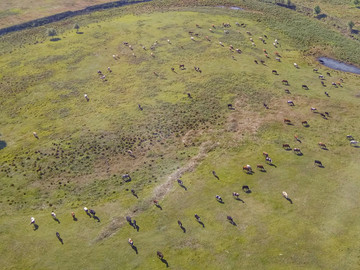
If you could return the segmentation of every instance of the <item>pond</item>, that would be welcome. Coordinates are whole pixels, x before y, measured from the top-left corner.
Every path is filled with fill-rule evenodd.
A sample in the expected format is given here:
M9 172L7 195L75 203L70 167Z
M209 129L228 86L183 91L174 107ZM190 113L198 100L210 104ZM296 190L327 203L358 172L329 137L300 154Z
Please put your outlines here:
M5 141L0 140L0 150L4 149L7 145Z
M349 72L357 74L360 74L360 68L357 67L353 65L347 64L343 62L338 61L330 58L325 57L321 57L317 60L323 65L333 69L345 72Z

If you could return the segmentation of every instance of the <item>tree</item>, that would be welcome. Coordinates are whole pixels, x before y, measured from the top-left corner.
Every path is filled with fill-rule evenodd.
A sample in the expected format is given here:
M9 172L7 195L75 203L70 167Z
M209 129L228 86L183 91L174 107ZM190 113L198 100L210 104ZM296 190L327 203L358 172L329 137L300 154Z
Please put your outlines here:
M354 0L354 3L356 6L360 4L360 0Z
M348 22L348 26L350 30L350 32L352 32L354 25L355 25L353 21L349 21L351 22Z
M78 33L80 26L76 23L75 23L73 28L76 29L76 33Z
M54 28L50 28L46 30L48 31L47 32L48 36L52 37L57 35L57 33L55 29Z
M314 9L315 14L318 15L321 13L321 8L318 6L317 5Z

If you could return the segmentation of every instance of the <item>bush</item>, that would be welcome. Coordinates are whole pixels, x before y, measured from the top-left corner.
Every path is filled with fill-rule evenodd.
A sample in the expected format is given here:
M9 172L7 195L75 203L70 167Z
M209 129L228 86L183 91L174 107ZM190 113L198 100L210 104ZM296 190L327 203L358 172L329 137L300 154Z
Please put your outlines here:
M317 5L314 9L314 13L317 15L321 13L321 8L318 6Z
M352 32L354 25L355 25L353 21L349 21L351 22L348 22L348 26L350 30L350 32Z
M48 36L52 36L50 37L55 36L57 35L57 34L56 30L54 28L50 28L46 30L48 31L47 32Z

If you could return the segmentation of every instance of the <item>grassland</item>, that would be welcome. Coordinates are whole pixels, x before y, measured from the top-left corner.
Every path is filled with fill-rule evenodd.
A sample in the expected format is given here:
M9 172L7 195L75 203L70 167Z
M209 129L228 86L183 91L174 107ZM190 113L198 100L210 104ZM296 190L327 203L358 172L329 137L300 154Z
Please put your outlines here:
M171 269L356 269L359 265L358 251L359 225L359 149L348 145L347 133L359 138L359 77L320 67L313 56L321 53L336 56L360 65L356 41L346 38L315 19L302 16L296 12L264 3L244 3L245 10L203 6L207 1L199 1L196 7L185 1L179 6L156 2L97 13L49 25L58 31L59 41L52 41L44 35L46 28L31 29L2 37L1 58L1 139L7 146L0 150L1 207L0 222L0 257L3 269L133 269L158 269L167 267L155 257L157 249L163 252ZM243 172L241 167L249 163L254 167L263 163L267 172L256 171L252 176ZM101 222L89 218L82 209L84 205L96 210ZM283 142L302 149L303 155L299 156L282 148ZM137 220L139 231L128 225L124 218L128 215ZM265 165L263 151L269 152L275 166ZM330 112L327 120L309 110L316 106L320 112ZM35 217L40 229L35 231L29 224L31 215ZM132 238L138 250L138 255L128 245L127 238ZM313 166L314 159L322 160L325 169ZM127 172L132 176L132 182L125 182L121 176ZM292 200L292 205L280 195L284 189ZM193 219L196 212L205 224L204 228ZM342 87L334 88L330 82L344 80ZM233 191L239 192L243 203L232 198ZM50 213L55 210L61 224L52 220ZM238 226L230 225L225 218L230 214ZM253 193L241 192L242 185L249 185ZM177 178L182 178L187 191L176 184ZM320 140L327 144L328 150L320 149L317 144ZM252 46L246 31L251 31L256 46ZM224 199L224 205L214 200L217 193ZM79 21L81 35L71 28ZM320 83L319 74L326 75L324 88ZM55 231L65 240L62 246L56 238ZM152 204L153 199L159 200L162 211ZM186 234L176 224L180 219L186 229ZM284 125L283 118L290 118L294 125ZM229 50L230 45L242 50L241 54ZM275 60L275 50L281 54L281 63ZM106 82L96 73L100 69L106 76ZM79 221L73 221L70 214L74 210ZM295 133L302 139L301 144L293 140ZM257 37L268 35L265 45ZM286 104L291 98L296 103L293 108ZM272 45L274 38L280 42L277 49ZM306 128L300 124L304 119L311 125ZM191 41L189 31L199 34ZM280 82L286 78L291 85L285 86ZM229 22L232 26L225 29L222 22ZM137 191L138 199L130 193L130 189ZM263 49L267 49L270 59L264 56ZM185 64L186 70L180 70L178 64ZM308 84L309 90L302 89L301 84ZM244 23L246 27L236 26L235 22ZM284 24L291 17L293 25ZM194 71L194 66L200 67L201 73ZM89 103L84 98L85 92L90 97ZM39 136L38 140L32 136L34 130ZM211 174L214 169L221 180ZM227 109L230 102L236 110ZM266 110L262 103L267 103L270 108ZM122 42L132 44L132 50ZM271 74L274 68L280 75ZM292 94L284 93L286 87Z

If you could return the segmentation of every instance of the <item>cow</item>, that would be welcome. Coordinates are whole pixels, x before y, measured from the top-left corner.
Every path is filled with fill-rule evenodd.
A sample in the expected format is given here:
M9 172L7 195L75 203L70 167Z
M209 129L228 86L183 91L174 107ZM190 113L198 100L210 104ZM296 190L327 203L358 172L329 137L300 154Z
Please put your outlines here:
M254 63L258 64L258 61L256 60L254 60Z
M301 122L303 126L308 127L309 125L307 121L303 121Z
M272 74L278 75L278 74L277 70L272 70Z
M297 64L298 63L294 63L294 67L298 69L299 68Z
M263 105L265 109L269 109L268 105L265 103L263 103Z
M36 132L33 132L33 136L37 139L39 139L39 138Z
M284 93L291 94L290 90L288 89L283 90L286 92Z
M311 107L311 111L313 112L317 112L317 109L313 107Z
M184 64L180 64L179 67L181 70L184 70L185 68Z
M281 59L278 57L276 57L275 60L279 62L281 62Z
M291 124L291 120L285 118L284 121L285 124Z
M237 200L239 197L239 193L235 192L234 191L232 195L234 196L232 197L236 197Z
M354 146L358 144L358 141L352 140L350 142L351 147L352 146Z
M314 68L313 70L314 72L318 72L318 69Z
M270 155L266 152L263 152L263 156L268 157Z
M223 42L219 42L219 44L223 47L225 46L221 43Z
M133 241L130 237L128 240L129 245L132 246L134 245Z
M326 74L331 77L331 76L330 72L327 72Z
M288 199L288 195L287 192L284 191L283 190L282 195L284 198Z
M286 85L290 85L289 84L287 80L282 80L282 83Z
M329 93L325 91L324 94L328 97L330 97Z
M286 149L290 149L291 148L289 144L283 144L282 147Z
M325 83L323 82L325 81L321 81L322 86L325 87L326 87Z
M266 157L265 159L268 164L272 164L272 159L270 157Z
M164 257L164 255L159 251L157 251L157 257L162 260Z
M293 106L295 106L294 102L292 100L288 100L290 101L287 101L288 105Z
M243 167L243 171L247 171L245 172L250 173L252 172L252 169L250 165L246 165L244 166Z
M87 94L84 94L84 98L85 98L87 102L89 102L89 98Z
M201 220L199 216L200 215L195 214L194 216L199 223Z
M263 165L259 164L257 164L257 168L261 171L264 171L262 172L266 171Z
M318 144L321 148L326 149L327 148L325 144L326 143L320 142Z
M308 90L309 89L307 85L302 85L302 88L306 90Z
M275 52L275 55L279 57L281 57L279 53L277 52Z
M324 80L324 76L323 75L319 75L318 78L322 80L323 78Z
M351 135L347 135L347 139L350 140L354 140L353 136Z
M222 196L216 195L215 197L218 202L223 202L222 198L220 197Z
M244 186L243 184L242 189L245 193L249 193L250 189L249 186L245 185Z
M293 149L295 154L300 155L302 155L302 153L300 149L301 148L295 148Z

